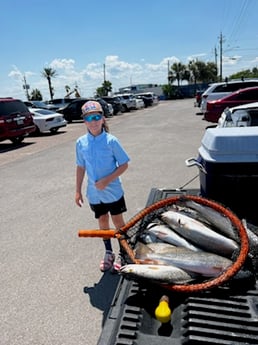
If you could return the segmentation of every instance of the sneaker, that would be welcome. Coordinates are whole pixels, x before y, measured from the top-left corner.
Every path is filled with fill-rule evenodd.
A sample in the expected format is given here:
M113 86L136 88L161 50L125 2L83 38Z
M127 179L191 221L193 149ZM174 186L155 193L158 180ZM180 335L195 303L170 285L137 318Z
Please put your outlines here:
M113 264L112 271L115 272L119 272L119 271L123 264L123 260L121 254L119 253L116 258Z
M101 262L100 265L100 270L103 272L107 271L112 268L114 260L115 260L115 255L111 252L113 251L106 251L104 258Z

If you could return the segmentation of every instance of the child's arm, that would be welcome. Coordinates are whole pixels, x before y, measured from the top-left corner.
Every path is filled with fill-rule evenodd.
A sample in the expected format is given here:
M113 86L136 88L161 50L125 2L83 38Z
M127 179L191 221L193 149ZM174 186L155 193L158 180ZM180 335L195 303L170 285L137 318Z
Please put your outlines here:
M75 201L78 206L81 207L84 201L83 202L82 192L81 194L82 185L85 173L85 169L83 167L79 166L77 166L76 171L76 186Z

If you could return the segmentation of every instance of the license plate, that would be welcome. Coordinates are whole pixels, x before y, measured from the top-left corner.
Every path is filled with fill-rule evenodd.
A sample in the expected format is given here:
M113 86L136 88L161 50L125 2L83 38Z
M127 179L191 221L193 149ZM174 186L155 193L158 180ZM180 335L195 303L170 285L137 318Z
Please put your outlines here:
M19 119L18 121L17 119L17 124L20 125L21 125L25 122L21 119Z

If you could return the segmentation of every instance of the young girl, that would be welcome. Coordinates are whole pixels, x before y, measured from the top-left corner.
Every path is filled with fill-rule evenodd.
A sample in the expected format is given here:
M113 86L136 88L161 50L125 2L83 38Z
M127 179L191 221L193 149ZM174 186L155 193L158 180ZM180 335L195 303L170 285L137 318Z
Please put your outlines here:
M75 202L80 208L83 203L83 198L81 190L84 177L86 171L88 180L86 194L90 207L95 214L95 217L98 221L100 229L110 229L110 217L116 229L118 229L125 225L122 213L127 211L124 197L124 193L121 181L120 176L128 167L129 157L117 138L109 133L108 128L101 105L95 101L88 101L82 107L82 115L87 129L87 133L79 138L76 143L76 187ZM110 269L118 271L122 265L120 252L116 259L112 249L111 239L104 239L105 254L103 259L100 264L100 270L104 272Z

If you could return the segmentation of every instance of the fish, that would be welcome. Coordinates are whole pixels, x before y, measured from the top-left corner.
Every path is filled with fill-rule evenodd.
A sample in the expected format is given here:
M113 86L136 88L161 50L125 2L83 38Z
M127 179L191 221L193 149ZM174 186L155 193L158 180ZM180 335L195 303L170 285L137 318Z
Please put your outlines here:
M120 268L119 273L132 279L147 279L151 281L159 283L176 284L185 284L190 282L196 279L192 275L188 273L183 270L173 266L163 265L141 264L128 264Z
M162 241L169 243L173 245L180 246L187 248L188 248L194 251L198 251L201 250L201 249L190 243L183 237L179 235L165 224L151 223L147 226L148 233L152 234Z
M156 242L158 243L150 243L145 245L151 250L157 253L163 254L161 253L167 253L171 251L171 250L173 251L176 246L173 245L168 243L160 242ZM135 252L136 251L137 253L137 247L138 249L141 245L140 241L136 246Z
M250 249L251 253L253 250L255 254L253 255L257 255L258 247L258 237L251 229L252 225L247 223L246 219L242 219L242 223L247 233L248 238L249 242L251 248Z
M167 224L174 229L177 233L202 249L207 250L205 251L210 252L225 256L227 257L232 255L234 251L239 249L237 242L223 235L218 233L210 228L199 221L177 211L169 210L161 214L161 219Z
M201 251L199 252L195 252L186 248L180 247L172 247L165 252L160 253L142 243L139 243L136 249L135 254L136 259L139 260L140 264L149 263L156 265L170 265L175 266L184 270L189 273L193 273L198 274L202 276L209 277L217 277L229 268L233 263L230 259L224 257L213 253Z
M185 206L186 206L196 211L206 220L212 225L216 227L222 234L234 240L238 240L232 223L229 218L219 212L208 206L205 206L191 200L188 200L184 201Z

